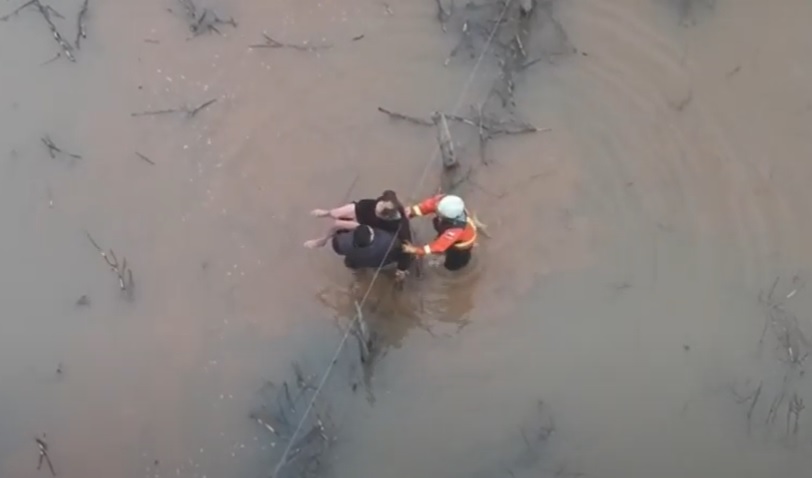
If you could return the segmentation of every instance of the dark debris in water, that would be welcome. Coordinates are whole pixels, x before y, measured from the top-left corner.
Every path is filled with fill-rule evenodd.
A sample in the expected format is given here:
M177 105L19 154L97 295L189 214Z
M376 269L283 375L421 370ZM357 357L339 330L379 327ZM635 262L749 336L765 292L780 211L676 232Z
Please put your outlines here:
M261 391L263 402L257 411L251 413L250 418L255 421L268 432L274 454L271 462L279 465L279 472L276 478L314 478L320 475L324 469L330 445L335 439L335 426L330 419L329 411L322 396L316 397L311 409L307 409L316 390L315 375L307 375L295 361L292 365L293 373L292 385L286 381L279 385L269 381L264 385ZM293 436L301 422L301 427L297 436ZM287 456L282 455L288 449Z
M805 382L805 371L806 361L812 351L812 346L801 327L798 317L790 310L788 303L806 284L797 274L787 286L782 285L780 277L776 277L768 291L760 293L758 299L764 309L765 321L758 343L759 355L766 344L772 343L778 365L782 371L783 378L779 382L772 377L764 376L755 387L752 380L747 380L743 387L751 390L745 394L740 393L736 384L728 385L737 405L746 406L747 429L749 434L754 427L760 427L767 436L777 433L783 435L782 440L788 446L797 443L802 424L801 415L806 406L802 392L807 389ZM781 420L785 420L784 427L780 427Z
M186 19L190 30L194 37L207 33L212 33L223 34L218 27L229 26L235 28L239 25L232 17L225 19L219 16L212 10L208 8L201 8L196 5L193 0L177 0L183 10ZM168 10L172 13L172 8Z

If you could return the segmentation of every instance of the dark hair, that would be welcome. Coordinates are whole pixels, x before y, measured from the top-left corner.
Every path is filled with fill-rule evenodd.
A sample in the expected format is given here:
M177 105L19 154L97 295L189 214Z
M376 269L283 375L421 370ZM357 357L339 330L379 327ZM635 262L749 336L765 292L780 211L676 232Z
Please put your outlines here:
M357 247L366 247L370 245L372 241L373 232L371 226L361 225L354 230L353 235L353 244Z
M409 219L404 207L393 190L385 190L378 199L379 202L384 201L391 202L400 216L397 234L398 239L402 242L412 242L412 237Z

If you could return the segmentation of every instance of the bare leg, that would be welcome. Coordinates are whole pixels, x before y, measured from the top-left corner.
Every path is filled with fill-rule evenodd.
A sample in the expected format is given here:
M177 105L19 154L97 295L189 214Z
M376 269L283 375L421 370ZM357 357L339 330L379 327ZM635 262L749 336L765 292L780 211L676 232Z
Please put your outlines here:
M314 249L322 247L340 230L355 230L360 224L352 220L337 219L323 237L306 241L303 245L307 248Z
M327 217L329 216L335 219L347 219L352 220L356 219L355 212L355 203L350 203L330 210L318 209L312 210L310 214L316 217Z

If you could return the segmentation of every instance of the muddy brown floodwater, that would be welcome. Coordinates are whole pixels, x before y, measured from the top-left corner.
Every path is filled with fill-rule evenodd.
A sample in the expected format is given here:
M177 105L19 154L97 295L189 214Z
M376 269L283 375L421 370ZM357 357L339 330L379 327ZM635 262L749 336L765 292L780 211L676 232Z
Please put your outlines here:
M387 276L375 283L365 308L379 351L359 382L355 343L349 341L320 399L334 421L322 476L549 477L807 477L812 463L812 416L799 403L812 401L812 387L803 370L812 326L812 223L809 219L812 171L812 4L805 1L558 0L550 9L577 52L538 62L516 79L516 109L524 119L551 132L496 139L487 146L491 164L478 167L460 191L490 229L470 270L455 277L433 268L395 295ZM192 38L179 1L105 2L90 0L84 39L73 63L53 58L60 47L35 7L0 23L0 258L0 477L42 477L34 438L43 434L59 477L269 476L284 445L248 415L263 404L265 383L289 381L294 360L310 376L324 371L353 313L360 288L330 251L307 251L300 246L323 226L306 211L393 188L410 201L431 193L439 184L439 162L430 165L427 181L418 181L436 145L433 129L390 121L377 106L424 116L454 107L475 60L462 56L442 66L460 36L455 23L443 34L433 0L302 0L198 2L238 24ZM120 294L118 279L86 238L86 231L133 270L132 299ZM461 104L481 102L498 68L488 56ZM52 3L64 18L50 17L72 43L81 0ZM263 30L280 42L332 46L329 50L248 49L263 40ZM217 99L196 114L130 115L139 112L199 105ZM40 138L47 136L66 153L50 157ZM12 11L21 1L3 1L1 14ZM480 161L463 147L461 163Z

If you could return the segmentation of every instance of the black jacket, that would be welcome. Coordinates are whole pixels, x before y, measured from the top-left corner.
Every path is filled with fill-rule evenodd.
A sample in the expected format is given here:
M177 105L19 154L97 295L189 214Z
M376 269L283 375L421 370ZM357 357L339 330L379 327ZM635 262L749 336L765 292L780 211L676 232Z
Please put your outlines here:
M353 243L352 232L342 232L333 237L333 247L335 252L345 257L344 262L346 267L353 269L368 268L376 268L396 262L398 270L405 271L409 269L412 259L411 255L403 252L401 243L394 234L380 229L375 229L372 243L365 247L356 247Z

